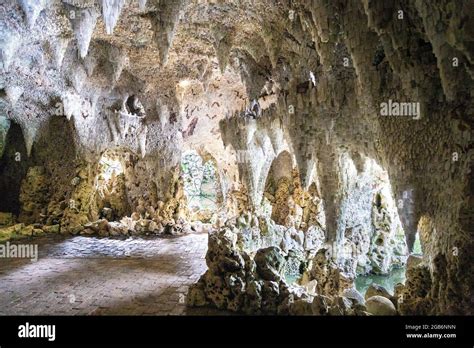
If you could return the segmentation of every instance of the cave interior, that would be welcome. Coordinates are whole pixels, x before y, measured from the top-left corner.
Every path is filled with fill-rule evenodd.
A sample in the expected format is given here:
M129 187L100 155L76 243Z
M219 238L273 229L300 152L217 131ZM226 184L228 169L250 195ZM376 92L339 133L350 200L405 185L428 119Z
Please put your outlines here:
M288 315L474 315L474 198L472 125L474 121L474 2L467 0L385 0L287 0L283 1L237 0L9 0L1 2L0 147L0 242L12 245L38 242L41 247L75 244L87 248L120 245L127 249L133 242L187 244L172 256L170 269L184 257L199 266L176 298L184 311L211 309L232 313ZM18 266L8 260L0 260L0 269L14 272ZM142 269L143 274L160 269L160 258ZM15 289L15 281L0 281L1 290ZM188 252L194 243L203 243L203 254ZM44 276L31 265L25 265L33 278ZM0 299L2 313L10 313L7 304ZM49 314L45 307L34 313ZM52 297L52 309L59 300Z

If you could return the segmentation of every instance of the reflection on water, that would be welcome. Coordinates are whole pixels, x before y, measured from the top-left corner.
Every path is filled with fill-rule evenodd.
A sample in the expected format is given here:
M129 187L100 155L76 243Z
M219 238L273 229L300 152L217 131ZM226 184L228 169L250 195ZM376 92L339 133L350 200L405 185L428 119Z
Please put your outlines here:
M405 268L398 268L393 270L387 275L374 275L358 276L355 281L355 285L357 290L364 296L366 291L370 285L374 283L382 286L386 289L393 294L395 285L398 283L405 283Z

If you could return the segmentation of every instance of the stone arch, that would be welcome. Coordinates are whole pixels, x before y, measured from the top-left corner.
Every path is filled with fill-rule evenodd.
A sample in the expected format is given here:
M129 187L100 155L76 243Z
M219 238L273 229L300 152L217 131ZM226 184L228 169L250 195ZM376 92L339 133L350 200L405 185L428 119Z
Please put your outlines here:
M227 182L225 179L225 175L220 167L218 162L214 156L208 151L199 150L197 152L201 157L204 163L208 163L208 162L212 164L214 168L216 173L215 177L216 183L216 202L218 206L222 205L225 201L227 192Z
M130 188L133 187L134 169L133 163L135 162L138 156L127 148L117 147L116 148L108 149L102 152L97 163L97 175L95 180L95 184L97 188L97 205L99 212L99 216L108 220L117 220L132 213L132 200L130 196Z
M202 150L197 151L193 150L189 150L182 153L181 166L181 175L183 179L183 185L188 207L192 214L192 218L203 221L210 221L214 213L222 206L223 200L223 190L220 178L221 174L218 167L217 162L211 154Z
M336 218L337 234L337 245L353 251L350 259L346 265L353 273L366 274L364 273L387 274L395 267L403 266L406 260L406 245L401 222L398 213L387 171L372 158L364 156L356 156L355 161L351 152L343 152L339 159L339 166L341 182L336 196L340 198L337 203L338 213Z
M266 172L265 178L264 195L272 206L272 219L277 223L283 225L285 224L285 220L289 211L288 200L291 195L291 189L293 181L293 170L295 163L292 155L286 150L282 150L271 162L271 164Z
M277 180L284 176L291 176L294 165L293 156L286 150L282 150L278 155L272 162L270 169L268 174L272 176L274 180Z
M271 169L271 167L274 162L279 156L282 153L288 151L283 150L277 155L269 156L265 156L263 164L261 165L260 174L257 180L256 179L255 191L257 195L258 199L258 202L261 202L261 200L263 193L265 189L266 182Z
M267 174L272 162L275 157L275 150L268 133L264 130L257 129L256 125L253 121L253 128L247 132L245 143L234 146L239 154L238 159L238 163L239 176L246 187L250 203L249 209L255 209L259 207L263 194L264 187Z
M76 169L76 149L74 124L64 117L50 117L48 121L42 124L38 130L31 149L31 166L28 171L26 177L22 183L20 194L21 210L19 221L26 223L32 223L40 221L45 214L45 207L47 207L49 213L54 212L53 216L60 212L60 209L54 208L55 204L50 205L51 202L60 202L64 201L72 189L71 181L75 175ZM47 185L48 181L54 182L54 185Z
M422 249L423 254L435 254L432 252L436 250L434 250L433 239L436 238L437 231L435 226L435 222L433 220L428 214L423 214L418 220L417 224L416 235L418 235L421 246L421 251Z

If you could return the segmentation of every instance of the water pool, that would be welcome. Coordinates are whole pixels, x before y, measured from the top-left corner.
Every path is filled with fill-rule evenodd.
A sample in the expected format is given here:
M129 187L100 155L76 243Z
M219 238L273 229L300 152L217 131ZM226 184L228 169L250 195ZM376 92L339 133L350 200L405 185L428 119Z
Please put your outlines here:
M357 290L364 296L369 286L374 283L382 286L386 289L393 294L395 285L398 283L405 283L405 268L396 268L387 275L372 275L358 276L355 280L355 285Z

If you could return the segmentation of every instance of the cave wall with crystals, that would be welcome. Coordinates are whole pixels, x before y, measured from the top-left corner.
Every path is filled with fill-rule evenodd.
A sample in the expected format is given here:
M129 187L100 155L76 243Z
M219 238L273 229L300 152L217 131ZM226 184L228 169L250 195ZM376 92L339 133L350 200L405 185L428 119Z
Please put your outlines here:
M189 216L179 170L182 152L191 149L214 160L228 218L249 211L263 219L270 193L273 218L284 226L286 219L276 217L276 211L292 211L287 227L296 230L272 241L288 245L290 239L299 239L297 230L309 231L342 249L346 244L361 243L356 265L335 260L349 273L379 270L383 274L392 264L405 263L398 257L404 242L396 242L389 256L381 256L375 241L390 244L402 228L411 251L420 219L424 221L421 237L424 252L423 260L407 273L407 284L398 295L404 298L398 309L401 314L473 314L473 291L472 130L474 67L474 4L469 1L440 0L338 1L136 1L8 0L0 5L1 18L0 136L2 204L0 210L14 213L22 223L59 224L64 231L94 233L111 210L119 211L127 226L144 230L171 229ZM292 176L269 192L266 188L274 161L287 151L293 160ZM420 113L406 116L383 116L381 110L383 103L418 102ZM106 184L99 161L106 153L122 163L125 171ZM262 228L268 224L245 217L239 226ZM103 196L103 185L109 185L113 195ZM107 233L123 233L112 225L105 229ZM215 283L221 269L208 276ZM212 295L223 307L226 300Z

